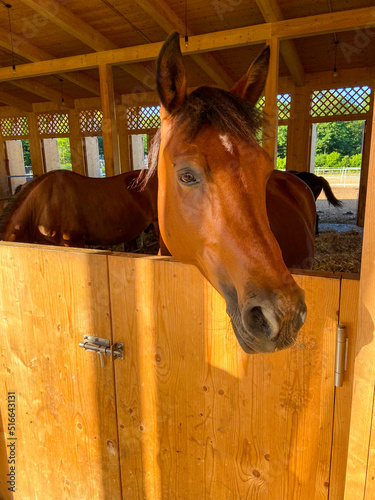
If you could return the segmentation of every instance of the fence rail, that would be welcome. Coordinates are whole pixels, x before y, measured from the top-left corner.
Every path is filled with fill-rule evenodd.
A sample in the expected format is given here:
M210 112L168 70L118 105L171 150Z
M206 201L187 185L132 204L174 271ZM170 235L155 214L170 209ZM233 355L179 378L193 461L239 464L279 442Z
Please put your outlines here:
M361 169L356 167L344 167L336 168L320 167L316 167L314 171L315 175L322 176L326 178L331 185L345 187L349 186L353 187L359 185L360 177L360 173Z

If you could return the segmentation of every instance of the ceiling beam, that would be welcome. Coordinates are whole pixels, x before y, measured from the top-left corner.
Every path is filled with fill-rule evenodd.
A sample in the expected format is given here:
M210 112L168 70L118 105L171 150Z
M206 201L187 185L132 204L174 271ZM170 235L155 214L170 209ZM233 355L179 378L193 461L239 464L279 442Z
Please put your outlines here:
M32 44L25 38L17 34L13 33L13 49L15 53L23 58L33 62L55 59L53 55ZM78 72L64 73L63 78L91 92L95 95L100 95L100 85L98 81L86 74ZM10 51L12 50L12 45L8 32L1 28L0 29L0 46Z
M368 29L375 26L375 7L365 8L293 19L217 32L189 37L189 45L187 49L181 39L181 50L184 55L188 55L215 50L220 50L262 43L275 36L281 39L296 38L327 33L331 33L356 29ZM7 81L23 78L51 74L58 74L76 70L95 68L103 63L113 65L124 64L155 59L158 55L162 46L163 42L141 45L112 50L37 62L28 64L17 65L15 73L12 67L0 68L0 80Z
M64 103L62 103L62 93L52 89L51 88L32 79L28 79L24 80L15 80L12 84L29 92L44 98L44 99L61 104L65 104L69 108L74 109L74 100L71 96L64 95Z
M93 49L97 52L111 50L120 48L116 44L100 33L61 4L55 0L48 0L48 3L44 0L20 0L26 5L45 17L58 26L63 30ZM150 83L149 71L140 64L135 64L129 67L120 65L121 69L130 74L150 89L156 86Z
M303 86L305 78L304 70L294 42L291 40L285 40L280 42L280 51L292 77L297 86ZM261 12L263 17L266 22L272 22L283 21L284 17L280 8L276 0L255 0Z
M136 3L168 34L174 31L181 33L181 34L187 32L188 36L192 36L194 34L188 27L187 31L185 24L173 11L164 0L158 0L157 2L148 0L135 0ZM224 88L231 88L234 83L233 79L222 65L210 54L197 54L191 56L196 63L211 77L216 84Z
M24 111L31 112L33 111L32 103L30 103L18 97L12 96L8 94L8 93L1 90L0 91L0 102L9 106L15 107Z

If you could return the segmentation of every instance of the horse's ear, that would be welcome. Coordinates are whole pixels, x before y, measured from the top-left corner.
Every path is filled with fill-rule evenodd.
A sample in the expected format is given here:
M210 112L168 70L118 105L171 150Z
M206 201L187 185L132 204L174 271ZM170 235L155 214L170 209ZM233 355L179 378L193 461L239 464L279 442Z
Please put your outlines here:
M231 92L239 97L240 97L255 105L263 91L268 73L270 56L270 47L266 46L253 62L244 76L232 87Z
M161 103L168 112L170 113L178 109L182 104L186 96L186 71L183 63L180 45L179 34L175 32L168 37L163 46L158 57L157 64L157 74L156 78L157 84L157 89Z

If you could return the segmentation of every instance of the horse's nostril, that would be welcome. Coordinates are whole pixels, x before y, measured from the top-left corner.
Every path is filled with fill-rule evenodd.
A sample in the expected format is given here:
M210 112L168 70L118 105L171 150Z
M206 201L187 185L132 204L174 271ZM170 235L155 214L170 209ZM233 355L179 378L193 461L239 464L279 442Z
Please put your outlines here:
M266 325L267 323L262 311L261 307L257 306L255 307L254 307L250 310L248 318L252 326L256 328L259 328Z

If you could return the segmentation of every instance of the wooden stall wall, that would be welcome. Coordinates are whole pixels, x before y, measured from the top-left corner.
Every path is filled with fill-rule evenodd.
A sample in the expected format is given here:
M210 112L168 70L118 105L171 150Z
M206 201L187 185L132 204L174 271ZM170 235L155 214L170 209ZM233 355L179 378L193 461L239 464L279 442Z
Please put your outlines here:
M348 434L349 417L341 418L339 424L334 423L338 398L333 386L335 339L341 279L304 276L295 277L305 291L309 315L296 344L292 349L268 355L249 356L240 349L230 326L223 301L195 268L177 263L168 258L107 255L103 252L83 251L0 243L1 379L5 381L3 391L16 391L17 489L14 495L6 490L6 444L8 440L6 400L3 393L0 404L3 434L0 440L0 495L6 499L69 498L141 498L290 499L327 498L345 476L345 462L337 458L331 471L332 439L339 440ZM86 333L125 343L125 359L112 363L106 358L102 369L98 356L77 347ZM356 290L354 285L350 291L354 304Z

